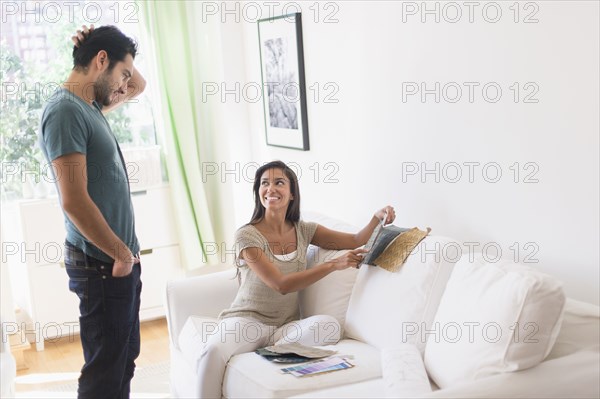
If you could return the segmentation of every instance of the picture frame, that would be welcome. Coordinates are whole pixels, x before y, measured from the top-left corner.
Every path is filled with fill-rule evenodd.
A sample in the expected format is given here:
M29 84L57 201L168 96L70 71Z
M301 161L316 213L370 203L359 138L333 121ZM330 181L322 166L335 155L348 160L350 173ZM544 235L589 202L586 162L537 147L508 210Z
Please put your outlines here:
M303 46L301 12L258 20L258 30L262 85L262 93L265 129L266 141L267 145L309 151L309 142Z

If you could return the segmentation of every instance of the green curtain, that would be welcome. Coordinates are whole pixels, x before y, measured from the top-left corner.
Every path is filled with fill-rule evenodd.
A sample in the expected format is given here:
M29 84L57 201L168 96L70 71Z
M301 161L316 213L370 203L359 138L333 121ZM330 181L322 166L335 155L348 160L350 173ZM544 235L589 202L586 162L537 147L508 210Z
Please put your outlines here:
M198 120L197 97L194 90L197 85L197 75L192 58L193 51L190 42L189 28L194 14L190 3L181 1L138 1L141 13L143 35L145 35L144 46L151 48L139 49L154 57L158 77L160 100L164 122L165 142L167 153L166 161L173 200L183 265L189 270L208 264L218 264L218 259L216 241L205 189L202 178L202 164L199 135L203 134Z

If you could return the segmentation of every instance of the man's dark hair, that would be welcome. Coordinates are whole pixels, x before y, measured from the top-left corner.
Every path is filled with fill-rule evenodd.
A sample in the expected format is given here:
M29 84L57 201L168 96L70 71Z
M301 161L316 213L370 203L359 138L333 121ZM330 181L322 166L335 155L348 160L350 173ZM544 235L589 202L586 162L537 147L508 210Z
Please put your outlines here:
M82 44L78 47L74 46L73 53L74 68L84 68L88 67L92 59L102 50L106 50L109 61L108 71L112 70L116 63L124 60L127 54L131 54L134 59L137 52L137 43L133 40L124 34L114 26L108 25L97 28L90 32Z

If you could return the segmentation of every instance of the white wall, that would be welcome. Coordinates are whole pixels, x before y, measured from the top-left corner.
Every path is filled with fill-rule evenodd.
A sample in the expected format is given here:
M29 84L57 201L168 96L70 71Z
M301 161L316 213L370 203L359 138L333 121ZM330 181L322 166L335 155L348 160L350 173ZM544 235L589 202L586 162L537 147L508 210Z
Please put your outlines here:
M487 18L494 18L494 4L498 4L503 13L498 23L487 22L481 14L486 1L474 9L472 24L463 2L457 2L463 14L458 23L436 22L431 14L423 24L420 15L403 15L403 7L421 7L422 2L334 2L340 9L320 7L320 20L315 22L314 2L303 3L304 48L307 86L332 82L338 86L337 103L326 103L312 99L309 95L308 112L311 151L304 152L265 146L262 104L246 102L248 112L238 116L229 115L238 127L229 139L250 145L248 159L259 162L280 159L302 165L301 183L303 208L320 211L362 226L377 208L389 203L397 209L397 226L431 226L434 234L453 237L457 243L475 242L480 248L487 244L489 258L499 246L504 256L539 261L528 265L563 279L568 296L599 304L599 35L599 3L586 1L560 2L539 0L525 10L520 2L520 23L513 22L512 2L499 2L488 6ZM228 47L223 47L230 70L224 79L240 79L241 84L261 81L256 23L244 21L239 22L221 24ZM428 88L455 82L463 87L463 97L457 104L428 95L423 103L418 95L402 100L403 82L425 82ZM236 224L248 222L252 208L251 183L234 184ZM451 183L457 169L447 166L438 183L433 175L405 175L401 171L416 164L420 168L460 164L463 175L457 183ZM503 90L500 100L493 104L482 97L482 86L492 81ZM537 103L523 103L528 81L538 86ZM496 163L503 174L497 184L486 181L495 178L495 169L489 168L484 176L481 166ZM478 82L472 104L464 82ZM515 104L510 86L519 81L521 98ZM479 162L470 183L466 162ZM524 24L522 19L534 11L539 23ZM323 23L323 17L333 12L338 23ZM323 177L333 171L337 183L327 183ZM530 171L538 183L523 183ZM520 173L515 184L514 162L519 162ZM446 19L453 18L455 10L447 7ZM321 175L315 180L316 163Z

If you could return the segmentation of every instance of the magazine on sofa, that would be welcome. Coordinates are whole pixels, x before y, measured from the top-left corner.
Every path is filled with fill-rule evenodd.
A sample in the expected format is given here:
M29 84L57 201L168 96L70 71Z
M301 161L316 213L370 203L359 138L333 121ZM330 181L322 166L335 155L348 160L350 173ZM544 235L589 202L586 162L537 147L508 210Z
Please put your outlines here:
M320 349L315 347L307 346L297 343L289 343L285 344L281 344L258 349L254 352L270 361L280 363L294 363L305 362L311 360L328 357L336 353L336 351Z
M358 267L364 264L375 266L379 266L389 271L397 271L417 244L428 235L431 230L429 227L424 231L417 228L404 228L393 225L384 225L385 217L376 227L364 248L368 251L364 256Z
M349 357L343 356L332 356L327 358L315 360L301 365L293 366L280 369L281 374L290 374L296 377L305 377L347 369L354 367L354 364L349 359Z

